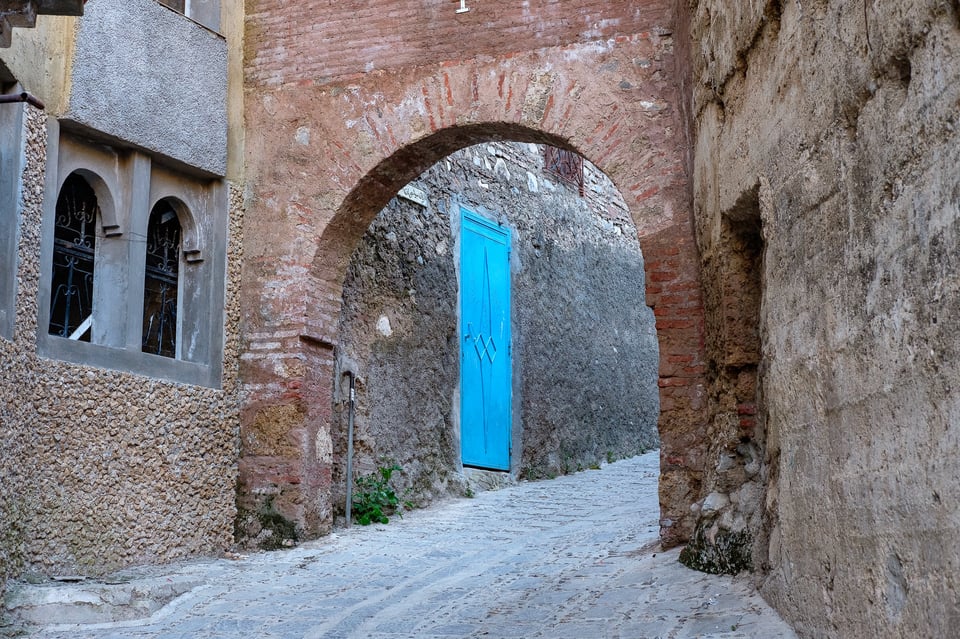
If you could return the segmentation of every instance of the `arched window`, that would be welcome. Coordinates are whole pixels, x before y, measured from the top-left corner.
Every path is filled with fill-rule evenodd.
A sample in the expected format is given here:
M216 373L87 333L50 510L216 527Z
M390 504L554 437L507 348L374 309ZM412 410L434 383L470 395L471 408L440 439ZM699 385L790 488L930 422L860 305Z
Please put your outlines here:
M146 268L144 288L144 307L142 341L142 351L168 357L177 357L178 309L178 282L181 248L181 225L176 211L169 200L162 200L156 204L151 212L148 224L146 252Z
M96 232L96 226L100 213L96 195L89 183L77 173L72 173L64 182L57 201L54 241L49 333L75 340L90 341L92 322Z

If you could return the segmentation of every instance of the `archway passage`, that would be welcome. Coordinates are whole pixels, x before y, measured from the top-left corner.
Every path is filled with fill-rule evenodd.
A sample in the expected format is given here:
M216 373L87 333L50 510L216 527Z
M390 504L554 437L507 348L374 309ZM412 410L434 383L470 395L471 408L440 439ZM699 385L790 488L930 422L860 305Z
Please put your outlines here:
M386 463L403 469L394 475L398 492L417 505L523 479L550 478L637 455L658 447L658 352L653 313L645 304L643 261L636 230L622 197L608 178L580 156L541 145L494 142L472 146L446 157L410 183L379 213L353 253L345 281L337 344L338 371L357 374L353 467L362 477ZM337 375L332 383L340 385L331 430L334 442L334 504L343 509L349 416L345 380Z
M305 534L319 534L331 526L331 383L343 281L352 251L376 214L409 181L448 154L472 144L501 139L545 144L577 151L609 176L625 199L646 259L647 303L654 309L660 343L661 537L667 546L687 540L694 523L689 506L699 499L705 447L703 317L676 88L671 80L672 40L665 32L647 32L597 43L547 49L495 59L478 59L364 75L338 83L254 88L248 100L248 176L253 184L246 229L244 333L249 337L242 368L246 400L243 411L239 498L242 536L262 536L257 523L279 518Z

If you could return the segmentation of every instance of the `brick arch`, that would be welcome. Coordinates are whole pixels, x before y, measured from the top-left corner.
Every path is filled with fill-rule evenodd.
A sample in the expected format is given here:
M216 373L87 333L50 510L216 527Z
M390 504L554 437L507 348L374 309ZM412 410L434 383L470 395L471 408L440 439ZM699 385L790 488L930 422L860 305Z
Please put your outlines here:
M344 278L352 251L377 213L409 180L453 151L487 140L508 140L545 143L577 150L611 178L631 210L646 261L648 302L654 309L661 348L661 537L668 546L685 540L694 526L689 506L698 499L704 447L703 318L699 282L676 87L648 63L658 52L658 35L646 33L598 43L561 47L508 56L365 74L333 86L288 86L258 94L248 108L248 120L271 121L270 131L248 140L248 164L255 165L251 179L262 186L252 202L254 236L278 234L270 225L281 221L281 250L264 244L247 267L258 283L259 314L248 315L247 396L241 435L244 443L253 442L241 459L240 507L261 508L245 495L264 494L266 486L291 499L270 501L306 532L322 532L329 524L330 441L329 426L336 330ZM324 172L304 170L326 159Z
M325 279L331 284L342 283L354 246L381 210L400 189L424 171L452 153L469 146L495 140L547 144L579 152L568 141L546 132L536 130L514 123L490 122L444 128L401 148L382 160L368 173L362 177L344 199L335 216L326 226L320 239L312 271L315 276Z

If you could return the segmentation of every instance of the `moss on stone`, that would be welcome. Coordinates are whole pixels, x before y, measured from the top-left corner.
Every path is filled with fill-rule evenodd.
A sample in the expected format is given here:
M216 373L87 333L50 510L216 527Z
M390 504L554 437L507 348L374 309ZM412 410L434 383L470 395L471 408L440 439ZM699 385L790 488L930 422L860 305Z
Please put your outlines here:
M698 528L693 538L680 553L679 561L688 567L703 572L713 574L736 574L745 570L752 570L752 536L746 531L734 532L719 531L716 535L712 544L706 538L703 526Z

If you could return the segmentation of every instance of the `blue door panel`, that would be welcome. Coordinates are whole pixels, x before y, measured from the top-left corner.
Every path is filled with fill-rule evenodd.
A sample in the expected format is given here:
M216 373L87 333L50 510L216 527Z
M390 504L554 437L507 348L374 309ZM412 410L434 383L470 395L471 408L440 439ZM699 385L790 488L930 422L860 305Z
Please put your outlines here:
M509 231L461 207L461 434L463 465L502 470L510 469L511 395L510 310Z

